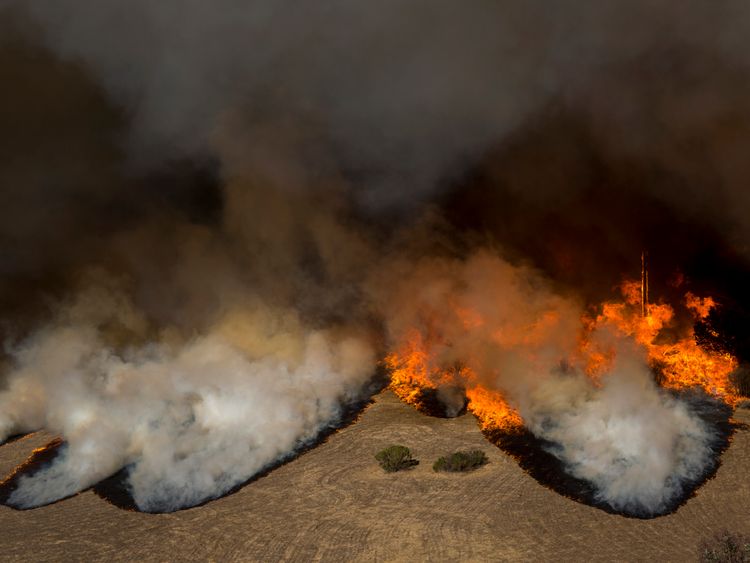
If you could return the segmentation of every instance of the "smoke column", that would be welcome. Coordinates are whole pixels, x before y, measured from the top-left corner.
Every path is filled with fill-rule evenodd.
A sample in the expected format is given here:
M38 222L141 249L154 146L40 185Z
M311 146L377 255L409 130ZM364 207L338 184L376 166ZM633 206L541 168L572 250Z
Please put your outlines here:
M379 358L430 310L453 343L443 360L473 362L486 385L504 392L535 434L556 443L571 473L592 482L612 506L656 512L709 462L713 437L688 406L655 387L639 350L617 341L618 361L599 389L566 364L587 302L611 290L648 235L665 255L693 260L694 252L719 249L744 269L747 264L747 146L750 142L747 6L740 1L675 9L673 2L470 2L403 0L309 3L267 0L202 2L0 1L0 61L14 86L0 96L0 183L4 200L0 210L2 378L0 430L4 436L45 427L64 436L67 446L54 464L22 482L9 502L25 508L68 496L127 466L134 499L142 510L172 510L220 495L335 424L342 407L363 395ZM506 334L500 341L481 330L459 331L442 305L445 299L465 300ZM531 325L541 327L531 342L518 334Z

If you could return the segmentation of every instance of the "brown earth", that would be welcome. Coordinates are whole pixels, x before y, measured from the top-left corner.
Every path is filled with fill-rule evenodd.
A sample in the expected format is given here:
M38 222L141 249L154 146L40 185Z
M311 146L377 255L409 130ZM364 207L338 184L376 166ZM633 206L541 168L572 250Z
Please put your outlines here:
M89 491L50 506L22 512L0 505L0 559L32 561L165 561L169 560L264 561L695 561L699 540L723 528L750 534L750 488L745 470L750 459L750 430L738 430L717 474L674 514L650 520L627 519L572 501L544 488L520 469L513 460L485 440L471 415L450 419L426 418L385 390L354 424L332 435L327 442L234 493L200 507L171 514L153 515L121 510ZM430 467L434 459L455 449L481 448L488 454L490 464L470 474L435 474ZM377 465L372 454L392 443L405 443L422 463L411 471L386 475ZM6 475L35 449L54 438L41 431L0 447L0 473ZM739 410L734 418L741 423L750 423L750 411Z

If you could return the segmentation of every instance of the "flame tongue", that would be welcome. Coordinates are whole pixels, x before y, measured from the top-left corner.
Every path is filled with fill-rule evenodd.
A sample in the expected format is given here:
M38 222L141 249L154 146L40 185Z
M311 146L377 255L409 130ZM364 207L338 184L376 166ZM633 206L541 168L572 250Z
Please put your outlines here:
M604 304L601 312L594 321L589 323L589 328L596 330L611 328L621 334L633 339L645 349L650 365L659 375L658 382L663 387L677 390L697 387L733 406L737 403L739 397L729 378L738 365L737 360L726 352L704 349L697 344L692 327L686 330L680 337L667 342L659 342L663 329L670 327L674 316L673 308L665 304L648 304L646 317L639 315L635 282L626 282L623 287L624 302ZM697 320L705 319L716 304L711 297L700 298L688 293L685 303ZM606 368L607 362L601 360L594 371L599 373ZM605 351L592 352L604 357Z

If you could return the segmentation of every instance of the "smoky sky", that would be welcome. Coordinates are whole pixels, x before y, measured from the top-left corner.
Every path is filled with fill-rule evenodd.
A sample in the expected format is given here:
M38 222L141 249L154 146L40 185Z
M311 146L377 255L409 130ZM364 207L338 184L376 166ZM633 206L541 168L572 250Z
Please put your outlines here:
M296 130L295 155L310 175L340 174L357 209L380 217L403 216L452 192L464 199L467 175L490 173L490 181L476 190L517 217L531 210L557 211L555 222L575 226L593 216L611 215L613 228L598 227L618 254L617 268L633 249L615 239L643 239L659 226L643 229L638 217L663 207L666 231L678 222L713 232L741 255L747 253L745 148L748 142L748 59L743 44L750 15L743 2L687 3L677 8L670 2L438 2L395 0L383 2L119 2L3 2L6 55L11 72L5 105L11 134L4 136L20 172L3 184L16 209L3 229L23 232L23 242L40 235L34 219L54 204L54 214L72 217L59 231L99 232L131 215L139 219L159 203L183 213L187 204L211 207L188 181L193 169L174 171L177 162L231 176L250 159L230 156L234 145L252 145L266 166L275 160L282 169L290 158L266 132L286 127ZM502 213L476 222L506 243L543 235L504 226ZM18 162L30 154L17 143L26 136L43 153L32 162ZM178 176L174 189L142 181L155 174ZM281 190L315 190L304 182L277 182ZM582 212L593 192L601 200ZM534 257L538 250L522 244L521 251Z

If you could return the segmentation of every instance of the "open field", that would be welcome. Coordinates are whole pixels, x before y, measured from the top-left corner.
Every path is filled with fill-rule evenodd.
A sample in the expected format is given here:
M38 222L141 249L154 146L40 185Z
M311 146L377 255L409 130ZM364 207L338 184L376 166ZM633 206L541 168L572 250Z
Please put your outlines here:
M750 430L738 430L715 478L674 514L647 521L623 518L567 499L543 487L523 472L514 461L485 440L471 415L450 419L428 418L402 403L389 391L382 392L355 423L330 437L328 441L231 495L200 507L171 514L153 515L121 510L89 491L53 505L25 512L0 506L0 560L62 561L67 560L363 561L594 561L694 561L699 540L722 528L750 534L750 487L746 473L750 455ZM435 474L431 462L452 450L483 448L491 463L470 474ZM422 463L412 470L390 475L380 470L372 454L392 443L406 444ZM53 438L42 431L0 447L0 470L5 476L35 449ZM750 423L750 412L741 410L736 413L737 422Z

